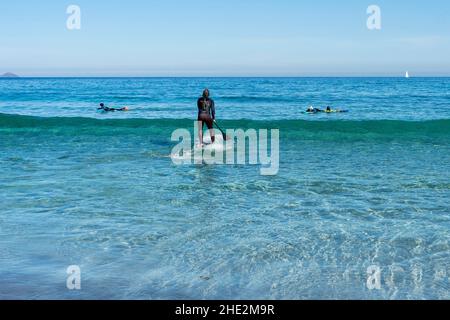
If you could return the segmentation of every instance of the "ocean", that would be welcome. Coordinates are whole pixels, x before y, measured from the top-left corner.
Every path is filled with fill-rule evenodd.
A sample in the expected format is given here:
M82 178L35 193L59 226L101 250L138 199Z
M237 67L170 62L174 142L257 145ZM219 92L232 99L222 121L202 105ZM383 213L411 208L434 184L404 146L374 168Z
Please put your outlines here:
M450 299L450 78L27 78L0 79L0 299ZM205 87L209 88L216 105L218 123L225 129L278 129L280 133L279 172L273 176L261 176L258 165L175 165L169 156L175 144L171 139L172 131L182 128L192 130L197 111L196 100ZM79 266L81 290L68 290L68 266ZM117 107L129 106L130 112L100 113L96 110L100 102ZM349 110L345 113L304 114L310 104L316 107Z

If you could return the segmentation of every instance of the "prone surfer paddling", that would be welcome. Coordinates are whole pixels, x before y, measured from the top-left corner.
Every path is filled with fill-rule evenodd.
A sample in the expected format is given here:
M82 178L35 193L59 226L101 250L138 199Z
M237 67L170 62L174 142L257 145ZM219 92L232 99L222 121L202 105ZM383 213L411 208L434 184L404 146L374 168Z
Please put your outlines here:
M349 111L346 110L342 110L338 109L334 110L330 108L332 107L328 106L327 107L325 111L325 113L345 113Z
M104 103L100 103L100 108L99 108L96 110L100 110L104 112L108 112L123 111L129 111L129 109L128 107L118 108L111 108L104 105Z
M202 97L199 98L197 102L198 112L198 130L200 145L203 146L203 127L205 123L210 131L211 138L211 142L214 143L215 141L215 135L213 127L213 123L215 122L215 105L214 101L210 97L210 93L208 89L205 89L203 92Z
M349 111L345 110L342 110L338 109L334 110L329 106L327 106L326 110L323 110L319 108L315 108L311 106L306 110L306 113L314 114L321 113L345 113Z
M308 113L317 113L322 112L324 111L318 108L315 108L311 106L305 111Z

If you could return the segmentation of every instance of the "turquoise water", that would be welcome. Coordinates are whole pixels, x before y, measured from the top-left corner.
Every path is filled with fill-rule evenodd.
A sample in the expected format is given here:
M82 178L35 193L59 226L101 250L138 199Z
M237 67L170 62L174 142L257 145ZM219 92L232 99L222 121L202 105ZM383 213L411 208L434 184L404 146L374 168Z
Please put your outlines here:
M0 80L0 298L11 299L338 299L450 299L450 78L401 79L379 78L211 78L131 79L34 79ZM280 130L280 170L277 176L261 176L258 165L197 165L175 166L168 156L174 144L169 137L176 128L192 128L196 110L196 98L205 86L211 87L221 125L226 128L275 128ZM66 288L66 268L71 265L81 266L82 290L72 292ZM346 114L310 115L301 113L308 105L337 107L350 110ZM381 269L381 289L367 289L367 268L374 265ZM98 102L131 107L130 113L99 114L95 110Z

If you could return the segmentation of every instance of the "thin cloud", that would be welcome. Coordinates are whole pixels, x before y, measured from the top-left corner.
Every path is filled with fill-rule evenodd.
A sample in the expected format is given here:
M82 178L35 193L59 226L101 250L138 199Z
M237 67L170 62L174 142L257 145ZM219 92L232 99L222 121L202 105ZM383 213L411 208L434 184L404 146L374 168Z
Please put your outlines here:
M397 41L404 44L416 46L423 47L435 46L449 43L449 38L440 36L433 35L431 36L409 37L406 37L397 39Z

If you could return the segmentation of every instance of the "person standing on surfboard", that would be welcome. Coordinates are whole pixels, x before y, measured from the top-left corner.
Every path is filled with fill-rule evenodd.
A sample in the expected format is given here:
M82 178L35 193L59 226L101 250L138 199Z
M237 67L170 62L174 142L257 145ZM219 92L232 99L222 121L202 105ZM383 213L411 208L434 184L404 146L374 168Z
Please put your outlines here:
M210 97L210 93L208 89L204 89L202 97L198 98L197 105L198 109L199 139L201 145L203 145L203 128L205 123L210 131L211 138L211 142L214 143L215 141L215 135L213 127L213 124L215 120L215 105L214 101Z

